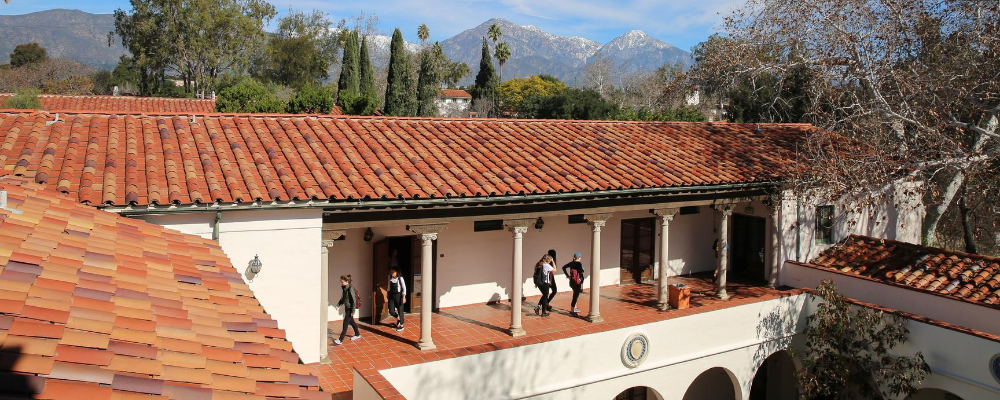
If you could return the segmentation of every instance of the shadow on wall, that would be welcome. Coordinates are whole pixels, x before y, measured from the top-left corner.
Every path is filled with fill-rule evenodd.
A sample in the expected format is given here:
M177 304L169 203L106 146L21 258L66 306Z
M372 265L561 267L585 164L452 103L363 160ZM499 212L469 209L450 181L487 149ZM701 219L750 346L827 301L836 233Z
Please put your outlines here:
M506 398L518 397L531 389L532 394L537 393L536 389L550 387L570 376L582 376L587 368L580 363L562 363L558 369L543 367L552 364L553 360L564 360L576 358L573 353L584 349L553 351L552 346L534 345L505 350L495 351L470 356L424 364L415 369L415 375L410 377L413 382L419 382L413 395L406 398L413 400L459 399L468 400L481 400L493 398ZM582 387L573 387L559 392L571 398L583 398ZM460 363L449 368L439 368L440 363ZM441 371L454 371L449 374ZM512 379L503 379L507 375ZM494 397L490 394L500 394Z
M715 367L709 369L698 375L688 388L684 395L683 400L722 400L726 399L741 400L742 396L738 381L732 372L722 367Z
M0 353L0 398L8 394L12 397L34 398L34 395L40 394L44 386L44 378L30 375L21 375L10 372L22 354L20 347L9 347L3 349L3 353Z

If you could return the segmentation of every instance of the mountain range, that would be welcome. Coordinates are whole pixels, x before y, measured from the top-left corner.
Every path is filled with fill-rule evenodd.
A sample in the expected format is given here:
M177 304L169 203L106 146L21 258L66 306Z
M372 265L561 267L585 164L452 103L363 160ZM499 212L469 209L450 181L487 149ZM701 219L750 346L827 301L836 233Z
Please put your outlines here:
M570 84L578 81L585 65L599 57L610 61L619 69L652 71L666 63L681 63L688 66L693 62L690 53L649 36L641 31L631 31L605 44L577 36L567 37L552 34L533 26L521 26L504 19L492 19L440 42L447 56L453 60L467 63L472 71L463 84L471 83L478 71L482 41L491 25L498 24L503 34L501 41L507 42L511 50L511 57L505 64L502 72L504 80L542 74L552 75ZM49 10L23 15L0 15L0 59L0 63L7 62L10 53L17 44L35 42L46 48L51 58L69 58L96 68L112 69L125 51L117 40L108 45L107 33L114 30L113 14L92 14L74 10ZM387 54L388 37L379 36L372 39L381 50ZM407 49L419 48L416 44L408 43Z

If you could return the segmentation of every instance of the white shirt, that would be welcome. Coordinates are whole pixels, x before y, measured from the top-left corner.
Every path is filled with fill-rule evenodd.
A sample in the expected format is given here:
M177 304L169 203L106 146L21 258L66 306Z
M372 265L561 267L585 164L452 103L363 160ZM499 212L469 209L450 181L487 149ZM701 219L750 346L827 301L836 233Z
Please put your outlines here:
M550 283L550 276L554 269L555 268L551 265L547 263L546 263L542 265L543 275L543 281L546 283Z

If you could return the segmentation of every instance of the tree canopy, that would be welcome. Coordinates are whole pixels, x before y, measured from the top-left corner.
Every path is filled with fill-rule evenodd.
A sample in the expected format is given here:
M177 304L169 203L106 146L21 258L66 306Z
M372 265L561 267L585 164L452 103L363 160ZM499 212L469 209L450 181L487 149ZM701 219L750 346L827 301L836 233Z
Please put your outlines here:
M325 13L317 11L308 14L297 11L290 11L288 15L280 19L275 33L268 38L265 50L254 67L254 75L271 82L298 88L311 84L318 84L328 77L330 64L336 60L336 52L339 47L336 36L330 30L332 24Z
M498 80L493 65L489 46L486 38L484 37L482 43L481 57L479 70L475 79L475 83L471 93L473 107L478 103L488 102L492 105L495 98L495 94L498 84Z
M234 85L225 88L220 91L216 100L216 111L226 113L280 113L285 111L286 102L282 101L275 93L262 83L249 77L243 77L237 79Z
M48 60L48 57L46 49L37 43L18 44L10 55L10 64L14 67L19 67L29 64L42 62Z
M398 116L414 115L416 111L416 101L409 57L405 48L401 31L397 28L392 35L390 50L390 57L384 109L385 115Z

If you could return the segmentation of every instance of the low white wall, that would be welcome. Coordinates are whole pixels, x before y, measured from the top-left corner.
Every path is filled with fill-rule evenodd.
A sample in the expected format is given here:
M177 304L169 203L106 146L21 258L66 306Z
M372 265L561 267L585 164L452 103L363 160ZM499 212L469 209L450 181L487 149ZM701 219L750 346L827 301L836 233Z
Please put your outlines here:
M506 230L474 232L474 221L468 220L449 223L447 229L439 234L437 248L437 284L440 307L451 307L509 299L513 243L512 234ZM567 216L545 217L542 231L531 228L523 237L523 292L526 297L541 294L530 281L534 265L550 248L557 251L559 267L571 260L574 252L581 252L586 273L585 287L590 287L590 267L591 227L586 224L569 224ZM343 320L342 311L334 307L340 296L339 276L351 274L357 288L368 291L372 285L373 243L387 237L411 236L403 223L397 226L372 228L374 236L371 244L363 241L364 228L347 229L346 240L337 240L329 252L330 278L330 321ZM711 209L703 205L699 214L677 215L670 225L670 256L673 275L715 270L715 257L711 249L718 221ZM647 211L632 211L613 214L601 232L602 286L620 284L620 261L621 221L625 219L655 217ZM557 267L556 278L560 292L570 292L568 280ZM371 316L371 310L361 309L360 316ZM659 241L657 237L654 261L658 259ZM325 229L336 229L336 224L327 224ZM659 236L659 223L655 224Z
M801 332L804 322L803 307L806 296L800 295L718 310L634 327L574 337L532 345L386 370L381 373L408 399L500 399L523 398L548 399L610 399L631 386L649 386L665 399L681 399L698 374L713 367L724 367L735 377L740 399L748 398L752 380L758 366L775 351L787 349L793 335ZM647 359L635 369L628 369L621 361L621 348L627 337L634 333L643 333L651 340Z
M801 265L789 262L784 265L780 283L792 287L815 288L824 280L831 280L835 282L839 293L851 298L957 325L993 334L1000 335L1000 310L899 287Z
M255 296L286 334L304 363L319 362L321 337L320 330L321 290L320 251L322 212L318 210L263 210L223 212L219 227L220 235L219 243L237 270L243 274L249 261L258 255L263 265L261 272L249 285ZM144 216L145 221L211 239L215 213Z

